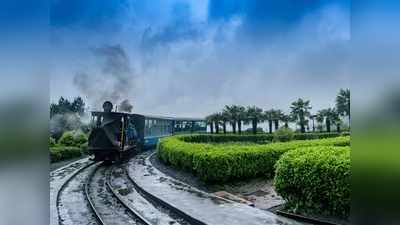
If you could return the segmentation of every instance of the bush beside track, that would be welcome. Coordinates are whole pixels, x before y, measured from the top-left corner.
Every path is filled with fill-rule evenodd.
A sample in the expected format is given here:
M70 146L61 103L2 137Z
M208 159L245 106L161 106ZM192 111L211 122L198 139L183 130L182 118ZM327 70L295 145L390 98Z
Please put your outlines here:
M248 142L265 143L273 141L275 136L274 134L261 134L253 135L245 134L241 135L233 134L203 134L199 135L191 135L181 136L181 140L188 142L201 143L210 143L210 142L214 143L235 142ZM349 135L349 133L340 133L333 132L329 133L293 133L292 140L309 140L326 138L330 138Z
M60 146L56 147L50 147L50 161L51 163L60 161L73 158L79 157L83 155L82 151L80 147L73 147L63 146Z
M320 213L348 217L350 208L350 147L317 146L319 147L314 147L295 149L284 154L276 163L276 173L274 183L276 191L283 197L288 200L288 204L289 208L295 211L300 210L309 210Z
M80 131L66 131L58 141L51 137L49 139L49 144L50 162L52 163L73 158L81 157L82 155L87 154L87 135Z
M229 143L222 145L206 143L193 143L188 141L199 142L205 140L216 140L217 143L221 143L221 135L217 135L216 139L211 139L211 135L191 135L187 136L174 136L161 139L158 148L158 156L164 162L177 168L191 171L198 175L201 179L207 182L224 182L230 180L263 176L271 178L274 174L274 167L277 160L287 151L304 147L323 146L347 146L351 143L349 136L314 140L306 140L286 142L281 142L269 144L251 144L245 145L241 144ZM225 138L224 140L235 142L233 138ZM258 137L254 139L259 140Z

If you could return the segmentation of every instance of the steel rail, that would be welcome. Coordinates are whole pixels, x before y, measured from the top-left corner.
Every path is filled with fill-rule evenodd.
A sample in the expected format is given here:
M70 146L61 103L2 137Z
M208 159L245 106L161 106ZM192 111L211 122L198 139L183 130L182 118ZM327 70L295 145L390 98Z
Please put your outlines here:
M84 190L86 198L89 203L91 209L100 225L106 225L106 224L96 209L94 204L90 196L89 189L90 183L94 175L97 171L100 166L101 165L97 165L95 169L89 174L88 178L85 183L84 186Z
M92 162L80 168L75 171L63 182L61 186L57 192L56 197L56 206L57 210L58 224L61 225L62 225L60 211L59 209L60 197L61 192L63 191L68 183L80 173L84 170L91 166L95 164L95 162ZM70 165L61 168L59 169L64 169L73 164L72 162Z
M132 183L135 188L140 194L147 199L149 199L154 202L168 209L175 214L179 216L185 220L190 224L195 225L207 225L206 223L202 221L191 216L185 212L179 209L167 202L161 199L143 188L132 178L127 169L128 168L124 168L126 173L127 173L128 180Z
M143 223L147 225L153 225L155 224L151 222L141 215L142 214L135 209L130 206L129 205L122 197L113 187L111 184L111 175L115 168L115 166L111 166L106 173L106 183L107 187L111 190L111 192L116 199L127 209Z

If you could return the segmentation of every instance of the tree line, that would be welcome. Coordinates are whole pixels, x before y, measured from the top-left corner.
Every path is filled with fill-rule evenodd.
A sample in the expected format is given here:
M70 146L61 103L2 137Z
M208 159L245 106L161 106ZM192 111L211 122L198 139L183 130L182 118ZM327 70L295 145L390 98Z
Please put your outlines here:
M73 99L73 101L71 101L63 97L60 97L57 103L51 103L50 106L50 118L58 114L60 114L75 113L81 116L85 113L85 103L82 98L78 96Z
M281 121L284 125L284 127L289 128L289 123L296 123L300 128L300 133L306 133L306 128L310 131L310 127L309 123L311 122L312 131L315 132L317 128L322 132L322 125L324 122L327 132L331 132L331 126L335 124L337 132L341 132L342 123L342 117L347 117L349 126L350 127L350 89L340 89L340 90L335 99L336 107L319 110L316 114L311 114L310 111L312 107L309 100L305 100L301 98L291 103L290 108L290 114L285 114L281 109L272 109L264 110L256 106L250 106L246 107L238 105L226 105L221 112L214 113L206 117L206 121L209 127L211 133L220 133L221 129L223 133L227 133L227 125L230 125L233 133L242 133L242 124L251 125L251 129L254 134L256 134L258 130L258 123L267 122L268 126L268 132L271 133L279 129ZM316 122L320 125L316 128Z
M82 123L82 118L85 114L85 103L82 98L78 96L73 99L74 100L69 100L63 97L60 97L57 103L50 103L50 122L49 126L50 136L58 140L64 132L68 131L77 130L81 130L84 132L88 132L89 130L88 124Z

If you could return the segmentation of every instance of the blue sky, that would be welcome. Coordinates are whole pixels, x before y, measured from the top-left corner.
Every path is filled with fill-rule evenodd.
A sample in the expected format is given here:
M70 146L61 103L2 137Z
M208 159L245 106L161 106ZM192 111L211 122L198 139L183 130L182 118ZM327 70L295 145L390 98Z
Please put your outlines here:
M109 1L105 0L54 0L50 8L51 42L55 54L52 58L53 68L50 85L51 100L56 101L60 95L69 97L80 95L84 96L92 108L99 107L99 102L106 98L119 102L129 98L133 103L136 111L141 113L186 116L202 116L218 110L226 104L257 105L264 108L281 108L288 111L290 102L299 97L310 99L316 110L325 107L333 106L336 93L339 88L349 87L349 79L346 69L348 65L348 49L351 38L350 27L350 1L340 0L285 0L273 1L257 0L239 1L217 0L156 0L152 1L126 0ZM126 69L116 72L112 65L118 65Z

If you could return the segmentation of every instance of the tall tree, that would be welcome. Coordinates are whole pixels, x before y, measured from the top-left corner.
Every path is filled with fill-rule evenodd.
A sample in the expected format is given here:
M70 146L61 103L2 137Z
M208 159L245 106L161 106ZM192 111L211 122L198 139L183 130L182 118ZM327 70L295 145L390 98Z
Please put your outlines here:
M231 106L226 105L224 109L224 112L228 115L229 119L229 122L232 128L233 133L236 133L236 127L239 116L239 106L235 105L231 105Z
M279 122L283 119L281 118L285 115L284 114L281 110L277 109L279 110L275 110L274 113L273 117L274 119L274 128L276 132L279 128Z
M301 132L304 133L306 132L305 128L308 122L308 121L306 118L310 115L309 111L312 107L310 105L310 101L308 100L304 100L300 98L298 100L292 103L290 107L291 109L291 113L293 117L297 122L300 127Z
M331 120L332 118L332 122L335 126L336 124L336 130L339 134L341 131L341 129L342 121L340 117L340 114L337 109L333 109L332 115L330 116L332 116Z
M311 119L312 123L312 131L315 132L315 122L317 115L310 115L309 118Z
M256 134L257 132L257 125L258 123L263 121L263 111L262 109L255 106L250 106L252 107L248 107L246 111L247 117L247 118L246 122L252 124L252 130L253 134Z
M270 134L272 133L273 121L275 117L275 112L272 108L271 110L266 110L264 113L264 118L268 123L269 132Z
M213 127L214 120L213 116L215 115L212 114L210 115L209 115L205 118L206 122L210 127L210 132L213 133L214 133L214 125Z
M228 112L224 111L220 113L219 113L221 120L223 129L223 133L226 134L226 125L229 121L230 120L230 116Z
M280 121L281 120L283 123L284 121L284 126L285 128L289 128L289 123L291 119L290 115L289 115L282 113Z
M242 106L238 106L238 117L237 121L238 125L238 131L240 135L242 132L242 123L246 118L247 115L246 108Z
M350 120L351 122L350 113L350 90L348 89L340 89L340 90L336 98L336 107L338 112L340 116L347 116L348 118L349 128L350 126Z
M331 132L331 125L335 122L333 121L337 120L338 115L337 111L333 108L329 108L318 111L320 112L318 113L323 116L325 120L326 130L327 132Z
M317 113L315 118L318 124L317 127L321 133L323 130L323 124L325 116L325 112L323 110L319 110Z
M219 126L221 118L219 113L214 113L213 115L213 119L215 128L215 131L218 135L219 133Z
M63 97L60 97L57 103L52 103L50 106L50 118L57 114L61 114L76 113L81 116L84 114L84 110L85 104L82 98L81 97L77 97L71 102Z
M80 97L76 97L72 103L71 104L71 110L74 112L80 114L78 115L83 115L85 110L85 108L84 110L85 104L82 98Z

